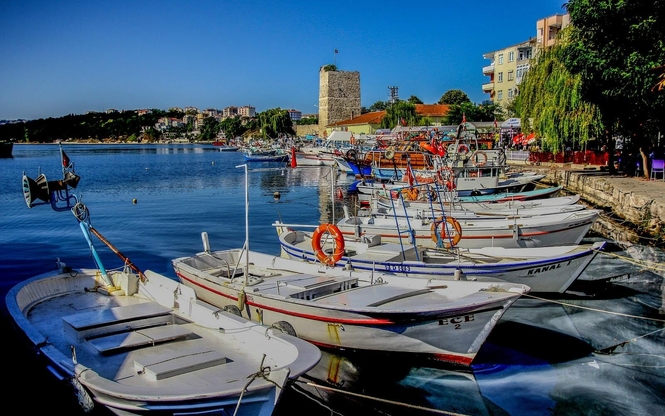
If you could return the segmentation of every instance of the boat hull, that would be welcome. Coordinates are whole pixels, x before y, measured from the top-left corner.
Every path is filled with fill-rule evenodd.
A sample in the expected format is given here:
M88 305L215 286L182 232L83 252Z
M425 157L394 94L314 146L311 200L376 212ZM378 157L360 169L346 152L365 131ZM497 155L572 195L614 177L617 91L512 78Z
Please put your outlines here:
M469 365L497 321L519 295L505 292L492 293L491 300L482 295L470 294L478 302L469 302L470 298L462 299L454 307L444 306L445 298L438 293L447 289L436 289L425 280L400 278L395 276L384 277L395 291L394 297L387 299L384 284L366 284L361 287L348 288L318 296L288 294L290 290L308 280L299 275L294 277L280 276L246 288L242 315L270 326L287 321L298 336L316 345L331 348L402 353L464 366ZM183 284L192 288L201 299L220 307L238 304L243 287L225 280L216 279L198 268L190 265L198 262L195 258L174 259L174 270ZM299 273L308 272L319 274L317 264L305 263L259 253L251 253L252 264L271 264L271 271L284 269ZM362 279L370 279L369 274L329 269L325 274L349 277L358 276ZM225 252L214 252L216 258L224 258ZM319 281L311 287L323 287L324 283ZM305 296L299 300L293 296ZM378 299L374 304L371 299ZM392 306L395 302L400 306Z
M154 299L162 299L163 304L138 295L106 295L97 270L74 270L66 273L54 272L41 275L20 283L10 290L6 297L7 309L19 328L58 379L70 381L81 405L87 411L98 405L106 406L112 413L119 415L233 414L242 415L271 415L285 383L314 367L320 358L320 352L301 340L275 333L277 342L266 342L265 330L255 331L255 325L234 316L213 314L217 309L185 296L174 280L155 274L150 275L146 284L137 285ZM220 335L219 326L234 332L238 338L270 351L267 358L258 352L254 355L234 352L231 339ZM248 386L246 378L263 365L272 367L268 379L258 379ZM181 312L174 312L166 305L173 304L177 296L180 292ZM133 283L119 283L124 292ZM208 360L194 358L210 355ZM141 337L151 341L144 343ZM302 354L313 354L306 358ZM300 356L302 361L293 360ZM171 363L164 367L161 363Z
M575 247L561 247L542 249L486 249L456 253L443 251L416 250L409 246L404 247L394 244L380 244L373 246L361 241L345 242L345 254L335 265L340 268L351 267L355 270L389 273L404 277L450 280L463 279L486 282L506 282L528 285L532 292L547 293L563 293L584 271L603 248L605 243L598 243L581 248ZM292 259L314 263L318 261L310 243L311 237L307 232L291 231L282 231L279 237L282 253ZM332 244L322 246L324 250L332 251Z
M599 216L599 210L584 210L568 213L530 217L518 217L494 220L458 219L462 233L456 247L473 249L486 247L525 248L579 244ZM336 224L344 236L359 237L367 235L380 235L383 242L393 242L433 248L443 245L446 241L439 241L433 237L431 221L427 219L383 217L345 217Z

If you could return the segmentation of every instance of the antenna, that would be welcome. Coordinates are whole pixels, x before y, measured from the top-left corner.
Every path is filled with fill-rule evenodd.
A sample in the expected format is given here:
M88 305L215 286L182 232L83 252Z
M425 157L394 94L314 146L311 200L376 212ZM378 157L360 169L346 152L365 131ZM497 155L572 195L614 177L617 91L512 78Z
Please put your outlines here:
M390 86L388 87L389 93L389 100L392 106L395 102L399 100L398 95L398 87L396 86Z

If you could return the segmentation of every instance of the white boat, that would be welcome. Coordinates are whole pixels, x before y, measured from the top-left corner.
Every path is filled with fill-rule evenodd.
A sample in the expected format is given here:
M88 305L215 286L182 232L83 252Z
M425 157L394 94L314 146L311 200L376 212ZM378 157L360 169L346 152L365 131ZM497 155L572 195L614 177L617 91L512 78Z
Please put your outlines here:
M396 218L392 216L351 216L347 214L336 224L343 234L349 236L379 235L384 242L400 242L428 247L456 246L462 248L504 247L508 248L531 247L540 247L579 244L600 214L600 210L585 209L578 211L536 216L477 220L462 218L458 220L447 216L436 219L424 218Z
M59 378L71 382L85 411L101 404L117 415L229 414L246 415L271 415L286 384L315 366L321 356L317 348L301 340L235 316L198 300L192 290L169 278L146 270L144 279L126 270L107 273L114 285L106 285L98 269L69 269L63 266L58 270L43 274L18 284L7 293L6 302L9 313L37 351L47 359L50 370Z
M467 210L475 212L487 212L511 210L518 210L553 207L560 207L568 205L576 205L580 200L580 194L575 195L554 197L530 200L510 200L502 202L483 202L465 201L457 199L453 199L453 201L436 201L432 204L428 201L422 200L408 201L403 198L392 199L381 195L375 195L372 199L370 206L381 207L379 206L404 208L426 210L430 210L432 206L436 209L443 207L444 210Z
M417 279L322 267L319 265L241 249L204 251L191 256L174 259L173 266L181 282L194 290L199 298L218 307L236 310L245 317L265 325L275 326L322 347L351 350L399 353L465 366L470 365L479 349L500 317L519 296L529 290L528 286L508 283L460 281L444 281L436 279Z
M563 213L568 213L587 209L586 205L580 204L527 207L518 207L499 209L491 209L483 210L482 208L470 209L463 206L450 209L446 209L440 204L434 201L430 204L425 203L421 203L414 207L403 205L385 198L383 199L374 199L369 209L361 209L358 215L386 216L390 217L435 218L444 215L452 217L458 220L463 219L474 219L478 220L489 219L497 219L511 217L532 217L538 215L545 215Z
M202 233L204 251L188 256L174 259L172 263L177 276L184 285L194 289L198 298L222 308L227 308L261 324L275 326L317 345L331 348L404 354L468 366L500 317L514 301L529 290L528 286L516 284L415 279L333 268L327 269L318 265L250 251L248 234L243 249L212 251L206 233ZM249 205L246 188L246 210Z
M272 414L285 387L317 364L321 356L317 347L284 333L277 328L267 328L198 300L193 290L180 284L175 280L150 271L143 272L90 226L88 210L75 195L69 195L69 187L79 182L64 182L58 190L34 186L35 182L24 175L24 193L28 207L44 204L35 202L35 198L66 196L51 206L57 211L71 210L79 222L97 267L93 269L73 269L58 261L56 270L38 275L15 285L5 297L8 313L53 375L71 384L84 411L89 412L99 405L118 415L225 415L268 416ZM113 271L105 268L91 240L93 233L123 259L124 267ZM63 169L64 178L75 176L72 165Z
M343 252L342 256L334 262L336 267L387 273L414 278L431 278L447 280L462 279L487 282L508 282L528 285L532 292L565 292L572 283L581 275L605 244L600 242L589 245L579 245L531 248L514 248L492 247L473 249L443 250L382 242L380 235L366 236L357 239L347 237L340 241L323 234L315 237L313 232L292 229L301 226L277 223L273 224L277 227L282 255L291 259L315 263L322 261L316 254L324 252L327 259L328 253ZM344 247L338 248L341 241Z

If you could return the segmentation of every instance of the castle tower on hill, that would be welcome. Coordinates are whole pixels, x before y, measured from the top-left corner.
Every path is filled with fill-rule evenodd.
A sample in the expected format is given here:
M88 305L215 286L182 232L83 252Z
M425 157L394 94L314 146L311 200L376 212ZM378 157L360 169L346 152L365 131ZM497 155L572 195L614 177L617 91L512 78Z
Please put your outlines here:
M320 68L319 93L319 124L318 126L319 134L323 134L327 126L338 121L347 120L359 116L361 112L360 81L360 75L358 71L348 71L326 70L326 66Z

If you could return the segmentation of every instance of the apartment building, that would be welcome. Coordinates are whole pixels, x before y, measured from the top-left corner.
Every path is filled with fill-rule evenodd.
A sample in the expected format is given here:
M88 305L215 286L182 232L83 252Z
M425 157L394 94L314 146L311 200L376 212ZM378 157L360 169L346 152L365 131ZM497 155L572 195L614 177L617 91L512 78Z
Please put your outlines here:
M489 76L489 81L482 85L482 92L489 94L489 100L506 107L519 93L519 86L523 78L540 48L548 47L556 43L558 32L570 24L569 14L558 14L541 19L536 22L536 37L506 48L484 54L484 58L490 60L490 64L483 68L483 75Z
M484 59L489 59L491 63L483 68L483 74L489 76L490 80L482 86L483 92L488 93L490 100L503 106L507 106L518 93L518 89L524 75L528 69L531 61L535 54L536 48L536 37L509 47L483 55Z
M241 116L242 117L252 118L256 116L256 111L255 107L247 105L245 106L239 107L237 110L237 114Z

